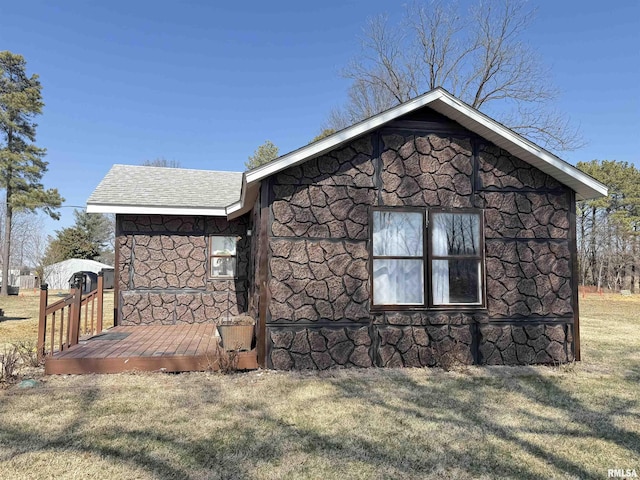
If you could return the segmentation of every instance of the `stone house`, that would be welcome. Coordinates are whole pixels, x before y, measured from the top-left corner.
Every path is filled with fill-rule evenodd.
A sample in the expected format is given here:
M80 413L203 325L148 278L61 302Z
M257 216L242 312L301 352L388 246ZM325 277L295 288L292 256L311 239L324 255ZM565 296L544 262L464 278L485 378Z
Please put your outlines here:
M212 322L245 312L256 318L256 349L260 366L281 369L323 369L335 366L433 366L449 362L469 364L561 363L580 358L575 217L575 201L607 195L606 186L438 88L421 96L244 173L114 165L88 200L88 211L117 213L116 286L118 324L126 325Z

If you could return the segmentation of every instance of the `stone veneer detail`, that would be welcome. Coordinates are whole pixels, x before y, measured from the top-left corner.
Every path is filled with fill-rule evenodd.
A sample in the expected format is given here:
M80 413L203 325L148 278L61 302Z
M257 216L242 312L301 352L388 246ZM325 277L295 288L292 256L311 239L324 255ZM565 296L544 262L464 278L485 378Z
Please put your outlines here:
M266 277L266 344L267 366L279 369L323 369L339 366L449 366L453 364L506 364L559 363L573 360L574 280L572 276L570 191L551 177L461 128L450 134L383 128L319 157L271 176L260 184L268 203L258 200L252 212L231 222L222 218L118 215L118 281L120 307L124 324L205 322L247 311L257 317L260 310L260 278ZM457 209L462 208L484 209L486 308L385 310L370 306L369 218L374 206ZM231 280L208 279L208 237L212 234L238 235L238 278ZM264 251L267 262L260 263Z
M572 293L569 251L566 243L544 242L509 242L487 241L486 253L487 276L486 281L488 313L492 318L503 317L520 317L543 316L557 317L571 315L573 311L571 300Z
M381 196L382 204L388 206L455 207L472 207L472 155L471 144L469 140L431 134L424 136L392 134L394 135L382 135L383 149L381 155L382 164L381 181Z
M345 320L354 322L369 321L368 283L369 277L367 266L368 254L364 242L309 240L305 239L293 241L281 239L271 239L270 244L271 257L270 262L271 277L269 284L271 295L269 309L272 322L325 321Z
M570 346L573 341L572 327L563 325L539 325L484 325L480 327L481 340L479 348L480 352L480 362L488 365L501 364L563 363L573 360L573 354Z
M368 240L368 207L375 202L374 169L371 160L372 149L370 141L363 139L323 157L309 161L298 167L294 167L276 175L272 185L274 196L272 207L273 221L271 232L274 237L344 238L358 240Z
M572 284L569 245L569 191L549 176L504 151L469 134L402 133L384 128L330 153L279 173L264 183L270 190L270 221L268 258L270 295L267 328L267 365L280 369L329 368L335 366L444 366L453 364L554 363L572 360ZM371 206L398 206L436 208L479 208L485 211L486 309L452 310L374 311L369 304L369 218Z
M299 328L270 329L269 335L272 346L270 357L273 368L280 369L326 369L336 365L347 366L368 367L373 365L370 354L371 340L367 326L358 328L338 328L334 327L298 329Z
M409 326L404 327L390 326L378 328L377 332L379 344L379 365L386 367L404 367L441 366L447 367L453 364L473 364L471 326L467 325L458 326L450 325L423 327Z
M223 218L178 216L140 215L118 215L118 230L117 241L119 246L118 269L121 325L196 323L214 322L223 316L240 314L247 311L247 275L249 260L249 242L246 236L248 221L246 217L228 222ZM237 279L208 279L208 237L213 234L236 235L239 239L237 246Z

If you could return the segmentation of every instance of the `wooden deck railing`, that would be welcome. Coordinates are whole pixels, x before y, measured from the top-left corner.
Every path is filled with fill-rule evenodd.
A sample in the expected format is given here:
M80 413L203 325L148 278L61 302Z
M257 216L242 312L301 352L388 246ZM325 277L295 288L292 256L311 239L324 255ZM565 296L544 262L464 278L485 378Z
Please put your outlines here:
M47 355L51 355L57 351L61 351L77 344L81 335L93 335L101 332L103 328L103 304L104 282L103 272L99 272L98 277L97 288L83 296L82 291L82 276L74 276L70 294L48 306L48 284L41 285L38 332L38 356L41 360Z

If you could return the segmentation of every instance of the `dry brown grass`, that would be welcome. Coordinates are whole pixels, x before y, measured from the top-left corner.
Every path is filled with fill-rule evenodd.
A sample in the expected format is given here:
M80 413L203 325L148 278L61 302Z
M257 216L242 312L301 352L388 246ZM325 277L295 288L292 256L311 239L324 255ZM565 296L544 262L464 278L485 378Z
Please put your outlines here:
M0 393L0 477L5 478L317 478L607 478L608 468L635 468L640 474L640 314L640 298L593 297L581 301L583 362L561 367L514 367L470 368L448 372L437 369L378 369L301 373L262 371L226 376L208 373L59 376L39 378L40 386L32 389L13 388Z
M13 343L29 342L36 343L38 330L39 290L27 290L16 296L3 297L0 301L0 306L4 311L4 317L0 317L0 348ZM113 291L106 291L104 295L104 329L113 326ZM60 291L50 291L48 303L52 304L69 292Z

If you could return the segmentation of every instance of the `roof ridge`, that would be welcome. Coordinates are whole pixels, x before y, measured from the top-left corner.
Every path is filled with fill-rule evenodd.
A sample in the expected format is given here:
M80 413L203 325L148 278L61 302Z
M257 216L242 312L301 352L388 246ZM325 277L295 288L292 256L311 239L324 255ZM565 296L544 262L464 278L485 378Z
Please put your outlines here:
M219 173L230 173L242 175L244 173L241 171L211 170L209 169L199 169L179 167L165 167L146 165L141 165L119 164L112 164L112 167L121 167L141 169L157 169L168 170L191 171L196 172Z

